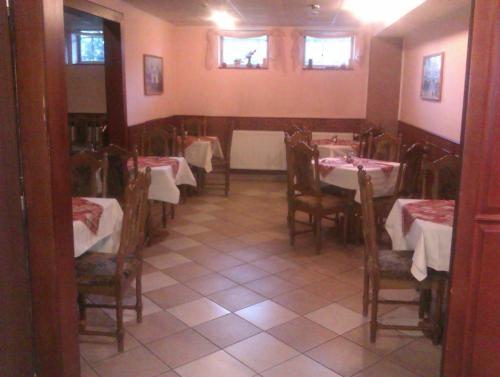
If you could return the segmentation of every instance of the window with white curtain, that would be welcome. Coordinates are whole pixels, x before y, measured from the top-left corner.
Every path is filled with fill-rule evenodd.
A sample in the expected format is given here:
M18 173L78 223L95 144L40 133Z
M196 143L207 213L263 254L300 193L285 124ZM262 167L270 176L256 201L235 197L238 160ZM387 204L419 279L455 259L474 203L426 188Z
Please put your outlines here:
M104 42L103 31L101 30L80 30L71 32L67 35L66 46L66 64L104 64L105 60Z
M342 35L344 36L333 37L320 37L304 36L304 68L315 69L352 69L353 47L354 41L352 35Z
M238 37L220 36L220 68L267 68L268 64L268 35L260 35L262 36L248 37Z

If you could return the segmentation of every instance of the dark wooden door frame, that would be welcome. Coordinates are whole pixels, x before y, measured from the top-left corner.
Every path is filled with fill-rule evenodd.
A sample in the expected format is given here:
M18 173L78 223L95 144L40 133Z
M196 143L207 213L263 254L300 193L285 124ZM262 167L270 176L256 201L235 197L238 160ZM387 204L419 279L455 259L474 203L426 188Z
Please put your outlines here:
M18 121L21 145L27 218L27 228L32 300L36 374L40 377L67 377L80 376L77 331L76 288L75 280L70 187L69 178L69 142L67 122L66 94L64 76L64 37L62 0L24 0L11 2L14 27L16 80L18 100Z
M473 9L473 17L470 39L467 93L464 106L465 112L462 134L463 154L461 183L451 275L450 297L443 357L443 377L500 376L500 363L497 352L500 347L500 302L499 297L500 281L498 270L500 263L500 152L497 145L500 140L500 33L500 0L476 0Z

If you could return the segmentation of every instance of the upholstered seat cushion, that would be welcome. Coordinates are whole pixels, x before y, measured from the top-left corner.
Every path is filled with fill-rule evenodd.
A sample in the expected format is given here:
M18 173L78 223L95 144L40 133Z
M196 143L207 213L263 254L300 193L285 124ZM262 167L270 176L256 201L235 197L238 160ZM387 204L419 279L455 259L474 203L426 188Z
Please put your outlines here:
M414 279L411 273L410 268L411 270L413 251L411 250L379 250L378 258L379 262L380 274L382 278L395 279L407 279L409 280Z
M311 195L302 195L296 197L297 207L304 207L313 209L314 208L321 207L321 209L325 211L334 210L342 208L346 205L345 199L336 196L328 195L323 195L318 197Z
M76 271L77 283L80 285L102 285L109 286L114 284L116 280L116 254L88 251L76 259ZM126 279L132 276L136 270L139 263L137 259L133 257L129 257L124 261L123 274L125 279Z

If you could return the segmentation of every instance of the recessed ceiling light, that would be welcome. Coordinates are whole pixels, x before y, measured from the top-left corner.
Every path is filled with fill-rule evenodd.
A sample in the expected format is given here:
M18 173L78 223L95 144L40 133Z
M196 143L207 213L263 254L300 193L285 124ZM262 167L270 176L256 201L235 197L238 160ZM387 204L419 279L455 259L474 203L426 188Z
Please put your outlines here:
M236 22L236 18L234 17L226 11L214 10L210 16L210 20L214 22L219 28L234 28Z
M350 12L361 21L367 23L375 23L379 22L385 25L390 25L414 9L426 0L380 0L376 1L370 0L343 0L342 8Z
M320 5L318 4L312 4L310 5L311 11L314 14L319 14L320 10Z

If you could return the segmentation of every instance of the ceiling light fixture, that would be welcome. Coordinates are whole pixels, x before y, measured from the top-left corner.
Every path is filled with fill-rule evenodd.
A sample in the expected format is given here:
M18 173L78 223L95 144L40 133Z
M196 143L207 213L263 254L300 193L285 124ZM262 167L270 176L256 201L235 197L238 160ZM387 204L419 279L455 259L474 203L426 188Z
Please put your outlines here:
M225 29L229 29L234 28L237 19L227 12L228 11L213 10L211 14L210 19L212 21L220 28Z
M311 4L310 6L311 10L311 14L312 13L316 15L319 14L320 10L320 5L318 4Z
M370 0L344 0L342 7L345 10L353 14L356 18L365 23L381 23L387 26L393 23L420 5L427 0L380 0L376 1Z

